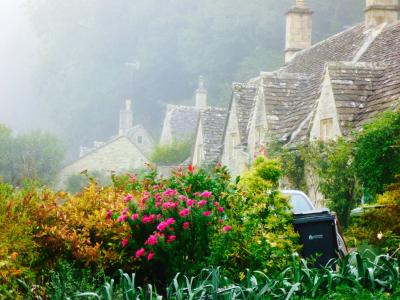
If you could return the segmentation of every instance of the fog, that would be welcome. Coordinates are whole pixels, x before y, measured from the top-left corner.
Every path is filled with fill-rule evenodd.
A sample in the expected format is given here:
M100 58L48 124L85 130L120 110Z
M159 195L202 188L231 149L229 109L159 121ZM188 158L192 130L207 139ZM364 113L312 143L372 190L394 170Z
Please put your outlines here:
M32 82L32 72L35 62L38 58L37 40L30 24L29 17L23 0L0 0L0 72L1 76L0 87L0 122L17 131L22 131L39 125L35 103L34 88Z
M133 100L134 123L143 123L157 141L160 130L166 103L193 104L193 96L199 75L204 75L211 105L228 106L231 82L248 80L262 71L274 70L283 64L283 53L285 33L285 11L295 2L290 0L149 0L145 1L125 0L0 0L0 115L0 122L17 132L41 128L55 133L64 141L70 157L76 157L80 145L89 145L95 140L106 140L117 132L118 122L118 113L127 97ZM360 0L314 0L307 3L314 9L314 43L362 20L364 1ZM132 63L139 62L141 68L132 68Z

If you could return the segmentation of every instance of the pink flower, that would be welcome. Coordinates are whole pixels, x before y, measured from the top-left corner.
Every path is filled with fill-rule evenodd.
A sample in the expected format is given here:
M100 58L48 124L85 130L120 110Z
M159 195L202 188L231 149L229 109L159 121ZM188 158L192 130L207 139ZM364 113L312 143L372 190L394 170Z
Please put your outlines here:
M169 225L165 222L161 222L157 227L157 230L161 231L161 232L165 230L168 226Z
M128 194L124 199L125 202L128 202L133 199L133 196L130 194Z
M162 217L162 215L160 214L157 215L157 220L160 220Z
M171 197L177 195L177 191L172 189L168 189L164 191L163 194L164 197Z
M162 199L161 195L158 193L155 195L155 199L158 201L161 201Z
M174 235L170 235L168 238L167 243L169 243L173 242L176 238L176 236Z
M127 214L127 213L129 210L129 208L125 208L122 212L123 215Z
M223 230L226 232L230 231L232 228L231 226L227 225L223 227Z
M135 257L138 258L139 258L145 255L145 250L144 248L140 248L142 249L137 250L135 254Z
M224 208L222 207L218 207L218 211L220 212L224 212Z
M126 247L128 243L128 239L126 238L125 238L121 241L122 247L123 248L125 248Z
M163 209L174 208L178 205L174 203L175 202L169 201L162 204Z
M186 202L187 206L189 206L189 207L194 205L195 203L195 201L191 199L188 199Z
M175 223L175 219L174 218L170 218L165 221L168 226L173 225Z
M207 199L210 198L211 194L212 196L212 192L206 191L202 192L200 195L200 197L207 198Z
M134 221L138 219L138 215L139 214L136 213L132 214L131 219L134 220Z
M142 218L142 223L144 224L149 223L153 223L155 218L155 215L153 214L149 216L144 215Z
M148 258L148 261L152 260L154 256L154 253L152 252L151 251L148 255L147 260Z
M157 236L155 235L150 235L148 239L146 240L145 245L149 245L153 246L157 244Z
M190 214L190 210L187 208L184 209L179 212L179 214L181 217L185 217L189 215Z
M181 195L178 197L179 201L186 201L187 199L187 197L182 195Z
M183 229L186 230L189 228L189 222L184 222L183 225Z
M106 213L106 219L111 219L113 212L114 211L110 210Z
M214 202L214 206L219 207L220 206L219 202Z
M206 200L202 200L198 202L198 208L199 208L207 204L207 201Z
M204 213L203 211L203 216L209 217L211 214L211 212L209 211L205 211Z
M126 221L128 217L127 215L120 215L117 220L118 222L122 222L121 223Z

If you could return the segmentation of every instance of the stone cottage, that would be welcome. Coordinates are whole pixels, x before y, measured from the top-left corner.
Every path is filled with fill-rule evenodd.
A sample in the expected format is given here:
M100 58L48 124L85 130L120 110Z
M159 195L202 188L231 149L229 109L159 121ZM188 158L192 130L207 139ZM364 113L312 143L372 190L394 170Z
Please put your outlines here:
M133 118L130 99L125 101L125 108L120 111L119 128L118 136L112 137L108 142L94 142L93 148L85 147L81 147L80 152L80 157L76 160L65 166L58 175L58 182L59 187L65 187L68 179L71 175L76 175L84 171L105 173L110 171L121 172L131 170L144 168L145 164L149 162L149 156L154 147L154 142L152 138L146 130L141 124L133 125Z
M195 106L189 106L168 104L163 124L160 140L160 144L171 144L174 140L193 139L195 135L200 115L200 111L207 108L207 91L204 85L204 78L200 75L198 86L198 88L195 93Z
M366 0L365 21L356 25L314 45L311 41L313 12L307 7L304 0L297 0L294 7L287 11L286 34L285 66L273 72L263 72L257 77L246 83L234 84L232 97L218 160L228 166L234 175L242 173L256 156L264 151L269 139L277 139L287 146L291 146L311 140L327 140L349 135L353 130L358 130L382 111L398 109L400 101L400 27L399 14L400 8L398 0Z

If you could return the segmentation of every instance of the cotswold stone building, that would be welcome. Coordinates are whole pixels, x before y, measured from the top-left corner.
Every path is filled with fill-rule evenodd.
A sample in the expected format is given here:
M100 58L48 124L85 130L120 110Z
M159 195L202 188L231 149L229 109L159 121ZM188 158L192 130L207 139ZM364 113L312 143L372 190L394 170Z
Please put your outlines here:
M204 85L204 79L200 75L198 88L195 93L195 106L189 106L168 104L163 124L160 141L160 144L171 144L174 140L191 139L195 136L195 134L199 119L201 110L208 108L207 99L207 91Z
M398 0L366 0L365 21L314 45L311 44L312 26L312 12L306 5L305 1L297 0L295 6L290 9L286 15L287 23L285 58L285 66L273 72L265 72L246 83L233 83L233 94L227 117L219 154L219 161L228 166L234 176L242 173L257 155L261 154L270 138L274 138L289 146L311 140L327 140L350 134L354 130L358 130L382 111L398 109L400 101L400 27L399 14L400 8ZM200 157L193 161L198 164L202 164ZM203 135L207 134L202 126Z
M58 175L58 185L65 188L68 178L73 175L76 175L84 171L104 173L112 171L119 172L144 168L145 164L149 162L149 156L154 147L154 142L152 138L141 124L133 126L133 118L130 100L126 100L124 109L120 111L119 128L118 136L112 137L108 142L94 142L93 147L81 147L80 152L80 157L76 160L64 167Z

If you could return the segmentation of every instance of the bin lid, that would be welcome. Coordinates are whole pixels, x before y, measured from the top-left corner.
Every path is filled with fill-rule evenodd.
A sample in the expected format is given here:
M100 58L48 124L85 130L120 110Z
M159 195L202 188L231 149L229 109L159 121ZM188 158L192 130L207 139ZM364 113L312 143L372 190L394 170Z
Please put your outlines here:
M314 210L316 211L311 211L306 213L296 214L295 213L294 224L300 224L316 222L330 221L334 221L335 217L331 214L330 214L329 210Z

